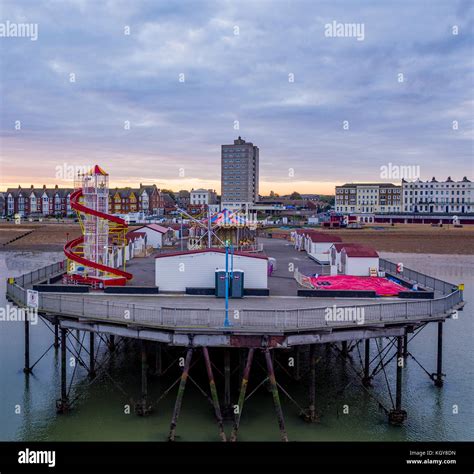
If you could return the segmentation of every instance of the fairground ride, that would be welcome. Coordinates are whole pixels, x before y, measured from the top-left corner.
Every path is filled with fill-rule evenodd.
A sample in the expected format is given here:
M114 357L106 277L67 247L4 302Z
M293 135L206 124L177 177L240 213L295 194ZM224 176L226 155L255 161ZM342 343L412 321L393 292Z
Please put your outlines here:
M74 191L70 198L70 206L76 211L83 235L66 243L64 251L67 258L67 273L65 277L65 283L74 284L83 284L100 289L110 286L122 286L134 276L125 270L125 250L127 243L126 234L128 226L124 219L108 214L109 196L108 174L97 165L87 173L79 173L76 178Z

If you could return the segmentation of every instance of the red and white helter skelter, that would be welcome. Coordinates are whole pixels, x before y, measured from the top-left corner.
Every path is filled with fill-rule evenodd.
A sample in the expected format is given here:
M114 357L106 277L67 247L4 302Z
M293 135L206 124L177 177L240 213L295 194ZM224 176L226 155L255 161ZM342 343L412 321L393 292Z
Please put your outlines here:
M118 286L125 285L126 281L132 279L132 274L125 271L125 248L127 244L126 233L128 226L124 220L115 216L108 214L109 196L108 174L97 165L87 173L79 173L75 185L75 190L70 199L71 207L76 211L82 231L82 236L66 243L64 252L68 260L67 271L65 278L65 283L84 284L89 285L95 288L104 288L108 286Z

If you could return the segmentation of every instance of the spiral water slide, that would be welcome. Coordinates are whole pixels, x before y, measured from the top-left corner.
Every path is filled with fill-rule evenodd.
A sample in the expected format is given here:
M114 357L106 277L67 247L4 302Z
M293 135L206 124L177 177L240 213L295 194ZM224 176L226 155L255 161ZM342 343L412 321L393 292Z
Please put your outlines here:
M132 274L121 269L108 266L90 260L84 257L81 249L84 242L84 234L80 237L72 240L66 243L64 247L64 252L67 258L83 266L96 269L104 273L105 277L100 279L104 286L111 286L124 285L126 281L133 278ZM89 208L79 202L82 195L82 190L78 189L71 195L70 200L71 207L79 214L92 215L109 222L109 233L113 238L126 230L127 224L123 219ZM81 277L80 280L85 283L91 283L99 280L98 278L90 277Z

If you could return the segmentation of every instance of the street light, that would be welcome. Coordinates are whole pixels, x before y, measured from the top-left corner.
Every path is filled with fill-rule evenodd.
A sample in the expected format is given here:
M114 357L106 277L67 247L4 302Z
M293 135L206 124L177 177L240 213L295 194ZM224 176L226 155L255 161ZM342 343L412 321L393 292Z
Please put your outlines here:
M227 239L225 242L225 314L224 327L230 327L231 325L229 319L229 277L233 279L233 245L230 246L231 254L231 271L229 274L229 242Z

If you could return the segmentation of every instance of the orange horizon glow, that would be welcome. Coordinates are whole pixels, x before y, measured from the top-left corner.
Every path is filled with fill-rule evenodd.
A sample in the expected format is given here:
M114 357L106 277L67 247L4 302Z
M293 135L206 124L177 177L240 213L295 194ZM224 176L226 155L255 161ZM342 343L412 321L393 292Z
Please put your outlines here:
M122 180L111 180L109 187L110 189L127 187L138 188L140 183L148 185L155 184L160 189L167 189L175 192L202 188L216 190L220 195L220 181L212 180L189 179L185 180L155 180L142 177L142 178ZM327 182L293 181L288 183L276 182L260 181L260 195L268 196L271 190L280 195L285 195L290 194L295 191L301 194L311 194L334 195L336 185L345 184L342 182L333 183ZM20 182L9 181L1 183L0 192L5 192L7 188L16 188L29 189L32 184L34 188L42 188L44 184L48 188L53 188L57 185L61 188L74 188L74 183L70 180L46 180L38 181L37 177L26 181L23 176Z

